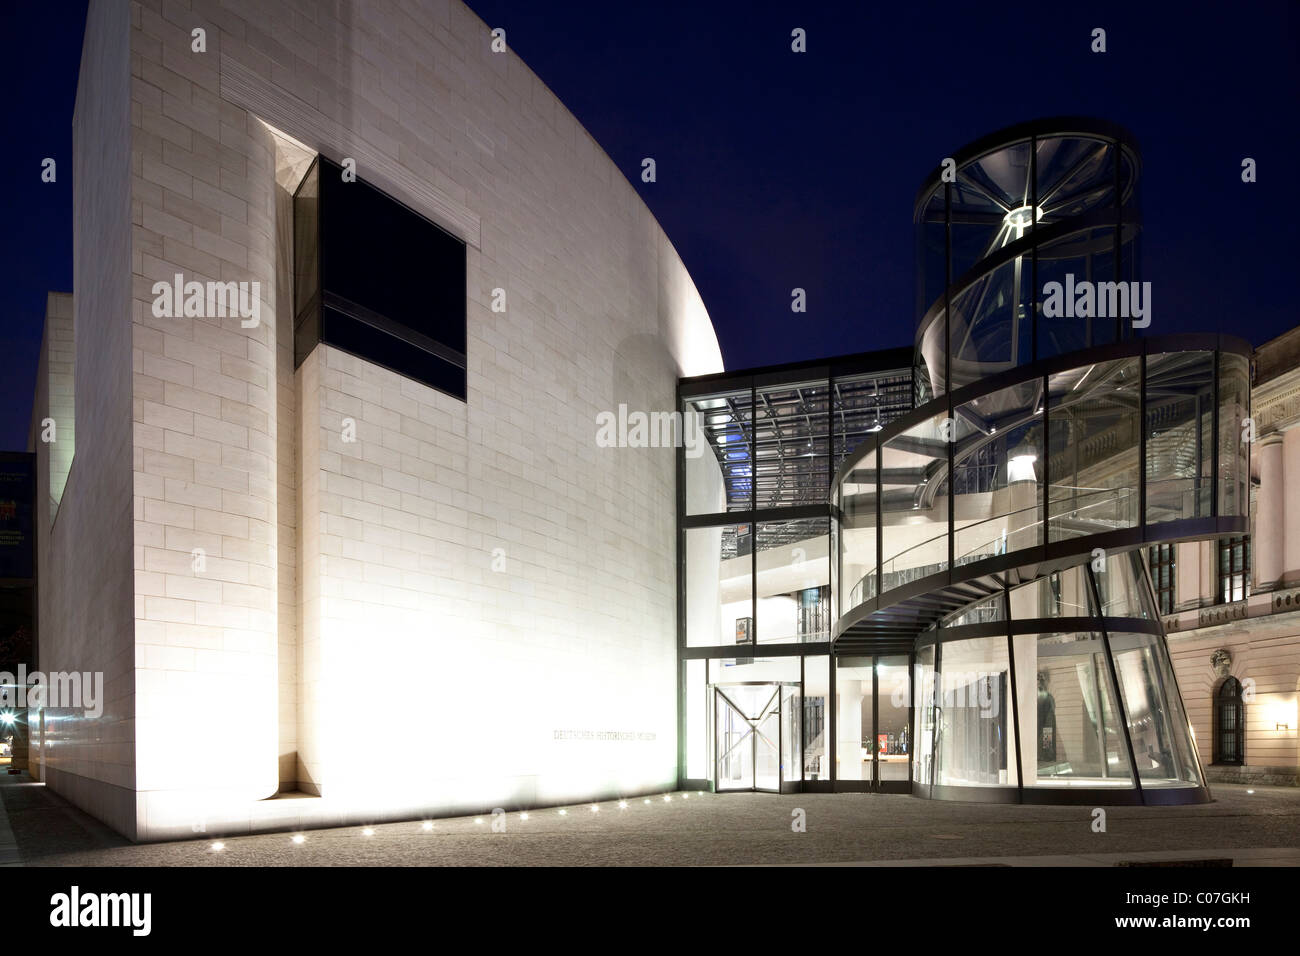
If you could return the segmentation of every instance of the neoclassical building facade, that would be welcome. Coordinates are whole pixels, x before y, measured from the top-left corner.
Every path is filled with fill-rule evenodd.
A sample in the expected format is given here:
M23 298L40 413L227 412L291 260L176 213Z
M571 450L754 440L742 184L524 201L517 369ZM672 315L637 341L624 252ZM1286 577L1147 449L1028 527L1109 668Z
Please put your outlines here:
M1299 327L1257 347L1253 357L1252 411L1254 426L1251 467L1252 497L1250 535L1217 541L1184 543L1147 553L1160 594L1171 650L1201 753L1211 780L1296 786L1300 772L1300 754L1297 749L1297 699L1300 688L1300 513L1294 491L1300 481L1300 331Z

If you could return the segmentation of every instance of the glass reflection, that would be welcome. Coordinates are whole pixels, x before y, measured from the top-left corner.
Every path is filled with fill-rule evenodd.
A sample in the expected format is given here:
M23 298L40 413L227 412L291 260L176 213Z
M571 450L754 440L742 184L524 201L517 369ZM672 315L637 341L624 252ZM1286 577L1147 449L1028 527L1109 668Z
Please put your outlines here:
M1016 666L1023 781L1024 787L1132 787L1126 742L1117 717L1110 667L1100 635L1089 632L1016 635L1013 639Z
M1213 475L1214 352L1179 352L1148 355L1145 412L1147 523L1181 519L1210 516Z
M941 648L940 694L937 701L936 784L977 787L1017 785L1014 733L1011 725L1010 664L1006 637L996 637L947 642Z
M1200 785L1200 775L1187 719L1183 709L1163 641L1157 634L1111 634L1110 641L1121 688L1131 741L1140 779L1144 787L1187 787Z
M1058 372L1048 378L1050 443L1048 471L1050 477L1048 541L1059 541L1137 525L1140 495L1138 394L1140 390L1140 356Z

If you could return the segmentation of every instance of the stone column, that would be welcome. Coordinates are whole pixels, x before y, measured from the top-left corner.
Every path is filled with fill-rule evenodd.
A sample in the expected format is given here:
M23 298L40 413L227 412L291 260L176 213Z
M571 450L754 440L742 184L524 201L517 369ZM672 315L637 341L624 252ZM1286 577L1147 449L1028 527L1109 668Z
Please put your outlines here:
M1284 447L1283 436L1275 433L1264 438L1257 447L1260 484L1257 497L1257 510L1253 537L1254 581L1256 588L1271 586L1281 578L1284 568L1284 547L1287 537L1284 533L1284 523L1287 519L1284 506L1284 480L1283 469Z
M1283 508L1284 513L1281 525L1283 529L1282 560L1282 582L1288 586L1300 584L1300 508ZM1284 431L1282 453L1282 482L1300 483L1300 423L1294 423Z

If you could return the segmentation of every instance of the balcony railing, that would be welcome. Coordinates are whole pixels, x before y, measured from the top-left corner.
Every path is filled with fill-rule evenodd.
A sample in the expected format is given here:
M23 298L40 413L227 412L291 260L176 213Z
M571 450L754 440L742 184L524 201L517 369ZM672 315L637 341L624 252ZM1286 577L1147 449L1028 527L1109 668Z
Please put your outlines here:
M1076 506L1059 513L1049 505L1048 531L1050 540L1060 540L1132 526L1136 521L1138 496L1135 489L1125 488L1106 489L1081 488L1057 485L1050 488L1053 503L1072 501ZM954 549L963 548L955 556L954 565L958 567L1042 543L1042 504L1040 499L1033 505L953 529ZM904 550L890 558L881 567L882 593L945 570L948 527L945 521L943 532ZM850 591L850 608L877 596L876 571L863 576ZM944 551L943 560L920 562L925 548Z

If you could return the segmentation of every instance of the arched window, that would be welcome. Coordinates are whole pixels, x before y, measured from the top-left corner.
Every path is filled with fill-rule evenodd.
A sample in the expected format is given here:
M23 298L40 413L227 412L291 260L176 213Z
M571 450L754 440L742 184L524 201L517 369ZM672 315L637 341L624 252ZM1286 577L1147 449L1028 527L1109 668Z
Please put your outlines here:
M1241 683L1235 678L1230 676L1223 680L1214 698L1213 735L1213 764L1242 764L1244 760L1244 735L1245 725Z

